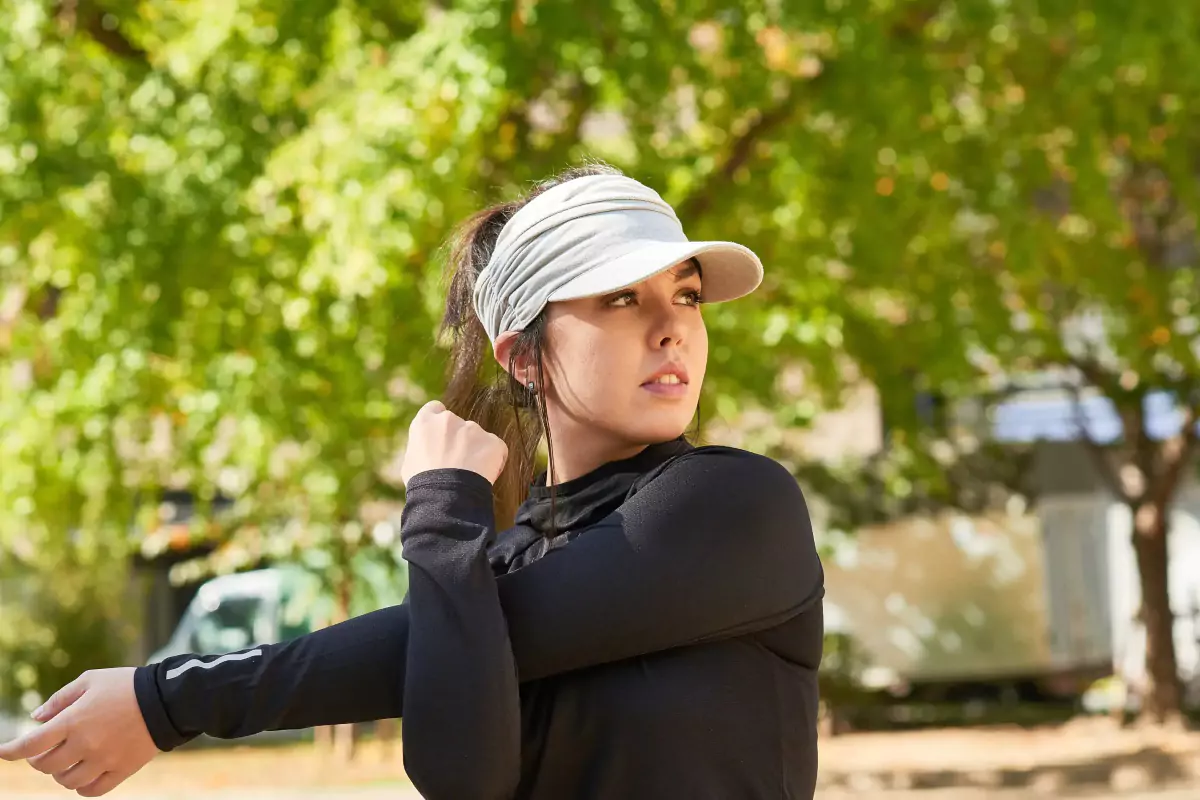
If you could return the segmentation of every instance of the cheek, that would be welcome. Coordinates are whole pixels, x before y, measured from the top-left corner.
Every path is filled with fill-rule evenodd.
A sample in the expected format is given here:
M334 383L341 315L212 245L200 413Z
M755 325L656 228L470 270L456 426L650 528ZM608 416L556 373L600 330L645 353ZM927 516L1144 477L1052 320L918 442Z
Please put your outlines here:
M690 346L687 348L689 373L699 379L696 383L703 379L706 369L708 355L709 343L707 331L702 319L700 319L696 328L691 334Z
M560 329L549 331L547 368L551 378L559 388L576 396L583 396L595 391L595 386L611 376L613 369L611 348L604 346L600 336L577 326L564 326Z
M601 397L613 396L636 380L640 366L632 356L637 352L633 348L620 346L610 337L592 337L576 342L567 359L563 361L563 369L569 382L580 396Z
M599 330L587 329L566 331L555 337L548 350L547 370L558 402L573 414L585 416L606 415L631 398L646 365L639 358L636 343L622 343L619 331L609 330L601 334Z

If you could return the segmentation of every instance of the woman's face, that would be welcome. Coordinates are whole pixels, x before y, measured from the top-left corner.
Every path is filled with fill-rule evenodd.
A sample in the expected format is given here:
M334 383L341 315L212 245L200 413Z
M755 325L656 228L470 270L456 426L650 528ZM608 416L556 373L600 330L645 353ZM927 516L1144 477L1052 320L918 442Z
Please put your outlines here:
M566 445L573 441L589 449L605 449L605 438L617 449L670 440L683 434L694 417L706 368L708 345L706 328L700 312L701 274L690 259L637 285L605 296L550 303L547 313L545 367L547 408L552 434Z

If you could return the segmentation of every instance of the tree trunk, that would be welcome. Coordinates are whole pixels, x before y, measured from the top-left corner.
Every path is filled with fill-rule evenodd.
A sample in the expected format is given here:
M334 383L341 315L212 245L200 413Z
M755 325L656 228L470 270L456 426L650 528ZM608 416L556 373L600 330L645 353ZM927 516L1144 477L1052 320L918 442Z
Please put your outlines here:
M353 760L356 754L357 736L356 726L352 723L327 726L317 726L314 730L314 745L323 753L330 753L337 761L348 762ZM352 589L352 578L347 577L348 572L343 569L334 589L334 606L329 625L335 624L348 620L350 613L350 597Z
M1174 724L1182 720L1181 691L1173 633L1174 619L1170 603L1168 579L1168 541L1169 519L1166 504L1146 502L1132 507L1134 526L1133 542L1141 587L1141 603L1140 618L1146 632L1146 686L1141 713L1143 721L1159 724Z
M334 726L334 753L337 760L347 764L354 759L356 752L356 724L341 724Z
M400 756L400 727L398 719L385 719L379 721L376 726L376 739L379 743L381 755L385 761L397 760Z
M351 723L335 725L333 732L333 745L335 757L341 762L349 762L355 757L356 747L356 726ZM334 617L335 624L349 619L352 581L348 567L343 570L336 589Z
M315 726L314 733L314 744L317 749L323 753L331 752L333 745L333 726Z

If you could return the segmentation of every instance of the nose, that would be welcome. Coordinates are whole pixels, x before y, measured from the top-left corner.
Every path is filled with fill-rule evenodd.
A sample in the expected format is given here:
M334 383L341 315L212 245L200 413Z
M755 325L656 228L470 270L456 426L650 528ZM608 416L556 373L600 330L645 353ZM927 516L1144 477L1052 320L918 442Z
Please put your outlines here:
M687 310L670 302L649 304L651 318L649 328L649 338L652 349L662 349L681 346L685 339L685 326L682 316Z

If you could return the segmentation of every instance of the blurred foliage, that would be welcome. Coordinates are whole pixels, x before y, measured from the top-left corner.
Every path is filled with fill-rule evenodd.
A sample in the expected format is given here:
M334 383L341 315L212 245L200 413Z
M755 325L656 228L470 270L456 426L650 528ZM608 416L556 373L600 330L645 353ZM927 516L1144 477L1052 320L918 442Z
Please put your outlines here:
M968 0L618 3L374 0L7 0L0 10L0 552L11 572L51 574L66 551L84 561L101 547L135 545L164 521L155 496L166 487L233 501L212 530L213 514L197 514L195 535L228 541L221 568L320 551L336 586L360 551L387 562L391 547L362 516L363 501L397 496L386 470L412 411L440 386L443 362L433 341L438 313L440 246L454 221L581 158L604 157L661 190L696 238L734 238L758 250L769 271L755 300L707 309L713 345L706 401L725 419L752 403L771 409L779 426L803 425L857 379L878 385L894 446L861 497L905 508L911 495L954 500L957 457L912 401L917 390L953 400L989 391L1023 372L1084 364L1098 388L1126 405L1151 386L1188 393L1196 388L1195 239L1200 92L1200 13L1192 5ZM780 364L803 365L805 392L780 387Z
M829 733L838 733L840 726L838 716L843 708L862 704L868 701L869 692L863 687L863 671L869 666L869 662L851 636L844 632L826 632L823 645L823 657L819 675L822 719L830 726Z
M103 554L69 555L57 563L51 580L42 580L38 573L15 575L0 568L0 647L4 668L0 670L0 712L31 711L46 697L87 670L120 664L127 644L136 634L137 617L129 615L125 603L131 596L124 561L111 551Z

